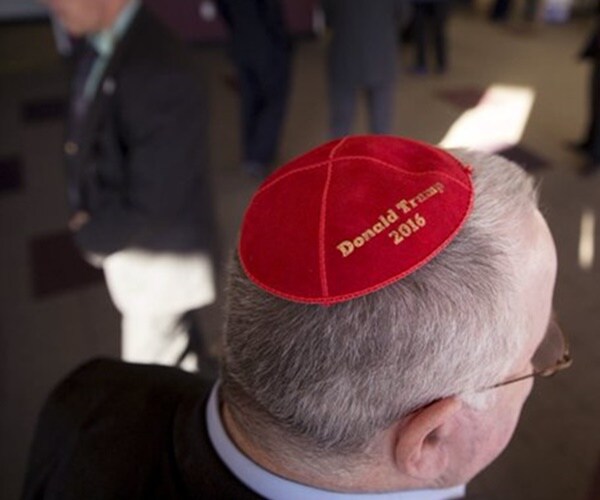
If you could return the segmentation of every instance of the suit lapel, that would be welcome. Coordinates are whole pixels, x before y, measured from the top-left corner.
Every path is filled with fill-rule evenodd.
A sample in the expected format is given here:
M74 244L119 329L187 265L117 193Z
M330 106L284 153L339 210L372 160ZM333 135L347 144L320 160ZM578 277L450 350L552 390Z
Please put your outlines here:
M99 125L106 115L110 108L109 104L111 100L118 91L118 84L119 80L118 75L122 67L128 51L136 37L136 32L140 30L140 26L143 22L144 10L143 6L140 7L127 31L122 38L117 44L107 66L102 75L93 99L90 104L83 125L79 147L81 152L81 158L86 158L90 148L93 144Z

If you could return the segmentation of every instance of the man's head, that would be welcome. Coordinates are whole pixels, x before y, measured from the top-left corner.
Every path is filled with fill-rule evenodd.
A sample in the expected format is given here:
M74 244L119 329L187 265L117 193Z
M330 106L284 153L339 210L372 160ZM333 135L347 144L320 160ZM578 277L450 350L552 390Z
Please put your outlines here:
M413 267L398 270L395 278L368 285L371 291L328 302L322 299L292 300L282 294L278 283L270 287L269 275L256 277L252 248L269 253L273 266L284 267L311 250L291 247L282 253L248 236L252 208L264 202L259 195L252 201L242 233L240 252L231 267L223 374L223 394L232 434L245 451L269 468L297 480L339 490L382 490L451 486L469 480L505 449L533 383L527 380L488 390L480 390L532 371L531 360L548 327L556 269L555 248L548 229L536 206L536 196L531 180L521 169L504 159L480 153L456 151L452 153L471 180L463 178L459 170L437 171L444 189L419 199L427 224L411 226L400 205L388 219L394 221L375 236L382 249L380 258L373 258L369 265L382 267L394 275L394 262ZM364 180L337 192L337 176L375 167L376 162L364 160L380 147L402 145L402 139L369 137L349 139L336 145L328 160L334 164L354 142L354 152L346 158L346 171L328 169L322 192L351 198L359 192L359 206L348 201L348 218L357 217L362 202L367 210L385 214L388 207L369 196ZM398 174L417 185L432 172L426 156L439 154L424 145L409 143L414 158L425 158L424 164ZM385 241L395 229L414 241L412 256L395 261ZM284 215L268 230L285 234L300 230L300 239L312 240L311 226ZM280 211L311 213L311 207L292 206L298 199L272 192ZM371 274L363 267L347 266L345 286L362 287L363 274ZM312 172L318 168L304 165L285 170L279 179L301 171ZM322 241L331 221L321 219L318 241ZM456 160L441 152L441 168ZM271 210L265 210L263 225L272 224ZM319 208L321 214L335 203L327 199ZM393 193L396 186L384 179L383 185ZM263 196L275 183L267 181L262 189ZM355 153L357 144L367 152L363 155ZM322 249L320 262L325 262L327 249ZM407 249L400 244L391 250L401 252ZM439 205L427 213L427 203ZM472 211L469 195L475 193ZM453 225L445 234L443 225Z
M61 23L70 35L78 37L84 36L96 33L111 26L114 21L122 9L130 0L40 0L47 5L53 14Z

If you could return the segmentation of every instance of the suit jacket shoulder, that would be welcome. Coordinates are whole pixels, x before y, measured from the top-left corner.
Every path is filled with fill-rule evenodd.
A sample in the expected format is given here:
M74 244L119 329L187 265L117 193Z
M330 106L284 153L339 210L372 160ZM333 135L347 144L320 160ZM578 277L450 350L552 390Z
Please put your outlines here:
M97 360L83 366L61 383L51 395L41 413L32 446L23 495L23 499L116 499L259 498L238 481L221 462L212 447L205 430L204 407L212 384L195 376L173 368L130 364L115 361Z

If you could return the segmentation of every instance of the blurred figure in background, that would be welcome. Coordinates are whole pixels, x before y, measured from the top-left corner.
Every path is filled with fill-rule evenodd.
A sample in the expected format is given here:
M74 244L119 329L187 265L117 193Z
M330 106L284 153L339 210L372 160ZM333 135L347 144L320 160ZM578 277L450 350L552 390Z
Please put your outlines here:
M432 40L435 57L436 69L437 73L444 73L447 69L448 60L447 53L447 46L446 27L449 10L449 0L412 0L414 20L413 28L416 47L415 61L413 69L413 73L424 74L428 72L427 59L427 55L428 39Z
M600 19L599 19L585 44L580 54L582 60L589 61L592 65L589 86L588 126L587 131L583 140L573 145L576 150L586 155L589 160L582 172L584 174L591 174L600 170Z
M330 107L330 135L335 138L350 134L353 128L358 93L364 91L368 102L370 132L377 134L387 134L392 131L395 87L397 72L397 39L398 23L403 7L403 1L399 0L321 0L326 24L332 33L329 50L328 72Z
M242 167L249 174L260 178L264 176L275 159L281 135L281 131L289 93L290 51L290 43L283 19L281 0L217 0L218 10L231 30L231 54L237 68L240 91L241 107Z
M198 353L191 353L191 345L201 353L202 339L192 311L213 301L215 296L210 248L214 230L209 187L207 183L206 110L201 85L184 47L136 0L45 0L52 13L70 35L80 40L74 52L74 70L64 151L67 165L68 197L71 213L68 225L78 246L89 261L103 268L112 299L122 314L122 358L132 361L181 364L194 370Z
M493 4L489 13L490 21L499 23L506 22L509 20L512 8L513 0L496 0ZM529 26L531 27L535 21L539 6L539 0L524 0L521 13L523 25L524 27Z

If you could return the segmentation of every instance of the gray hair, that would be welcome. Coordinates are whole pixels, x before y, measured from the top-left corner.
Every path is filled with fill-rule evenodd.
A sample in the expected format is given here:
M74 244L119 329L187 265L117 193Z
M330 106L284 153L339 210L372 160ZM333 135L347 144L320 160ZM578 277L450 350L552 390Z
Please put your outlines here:
M294 452L325 459L359 456L367 451L373 438L403 416L439 398L473 391L500 381L524 345L526 320L516 292L525 221L532 215L538 202L531 178L516 165L498 156L460 150L451 152L464 163L472 166L475 191L474 209L462 230L442 253L418 271L374 293L328 307L291 302L269 294L249 281L236 257L231 263L222 378L222 392L235 420L249 438L264 449L279 450L293 446Z

